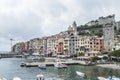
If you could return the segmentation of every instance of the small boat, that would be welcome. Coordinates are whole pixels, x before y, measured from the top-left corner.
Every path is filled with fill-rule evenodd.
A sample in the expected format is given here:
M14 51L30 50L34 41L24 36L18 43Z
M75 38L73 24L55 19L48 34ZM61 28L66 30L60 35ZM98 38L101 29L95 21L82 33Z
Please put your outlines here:
M57 62L54 64L54 68L55 67L59 69L63 68L67 68L67 65L60 63L62 62Z
M106 78L102 77L98 77L98 80L108 80Z
M98 77L98 80L120 80L120 78L118 78L114 76L112 77L106 78L102 77Z
M78 71L76 71L76 74L83 78L86 78L87 77L86 74Z
M13 80L20 80L22 79L18 77L14 77Z
M1 78L0 76L0 80L8 80L5 78Z
M44 80L44 75L40 74L39 73L36 77L36 80Z
M67 65L63 64L62 64L60 59L56 59L55 64L54 62L54 67L55 67L59 69L63 68L67 68Z
M26 65L23 61L20 65L21 67L25 67Z
M40 64L42 65L38 65L38 68L42 69L46 69L46 64Z

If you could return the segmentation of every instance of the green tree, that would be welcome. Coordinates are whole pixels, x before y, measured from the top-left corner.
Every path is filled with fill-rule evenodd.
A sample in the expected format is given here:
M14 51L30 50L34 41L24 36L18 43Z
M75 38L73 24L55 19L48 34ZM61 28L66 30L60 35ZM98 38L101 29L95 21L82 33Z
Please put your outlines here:
M78 56L84 56L84 53L83 52L79 52Z
M96 61L101 59L97 56L95 56L91 58L93 59L91 60Z
M109 57L105 56L104 55L103 60L108 60L108 58Z
M108 53L109 56L120 57L120 49L118 50L112 51Z
M118 50L112 51L107 54L111 57L112 56L116 57L117 60L119 60L120 54L120 49Z

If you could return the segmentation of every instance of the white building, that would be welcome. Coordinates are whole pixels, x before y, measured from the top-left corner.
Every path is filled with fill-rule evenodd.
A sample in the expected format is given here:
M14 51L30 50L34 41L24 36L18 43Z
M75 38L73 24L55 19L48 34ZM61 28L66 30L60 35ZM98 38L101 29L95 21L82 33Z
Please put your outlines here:
M119 32L120 28L120 21L119 21L117 22L116 23L116 30L118 30Z
M116 50L120 49L120 43L117 43L113 48L112 50L114 50L112 51Z

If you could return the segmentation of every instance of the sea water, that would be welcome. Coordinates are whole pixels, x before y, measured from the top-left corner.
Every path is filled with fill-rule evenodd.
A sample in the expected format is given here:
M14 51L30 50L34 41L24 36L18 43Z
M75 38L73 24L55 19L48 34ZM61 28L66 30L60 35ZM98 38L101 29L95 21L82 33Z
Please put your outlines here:
M76 71L79 71L87 74L87 79L85 80L99 80L96 78L100 76L108 78L111 75L115 76L120 78L120 69L115 69L103 68L95 66L89 66L73 65L69 65L68 68L64 69L56 69L56 68L52 66L48 67L47 68L46 70L42 70L37 67L20 67L21 62L23 62L27 61L26 59L22 58L4 58L0 59L0 77L4 77L8 79L8 80L12 80L13 77L19 77L23 80L36 80L36 75L41 74L43 74L45 76L45 80L82 80L76 73Z

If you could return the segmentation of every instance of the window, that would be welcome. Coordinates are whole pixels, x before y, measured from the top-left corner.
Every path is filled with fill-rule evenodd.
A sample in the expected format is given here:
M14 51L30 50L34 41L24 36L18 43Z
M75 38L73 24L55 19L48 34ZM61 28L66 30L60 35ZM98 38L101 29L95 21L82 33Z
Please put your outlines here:
M97 42L96 44L98 45L100 43Z

